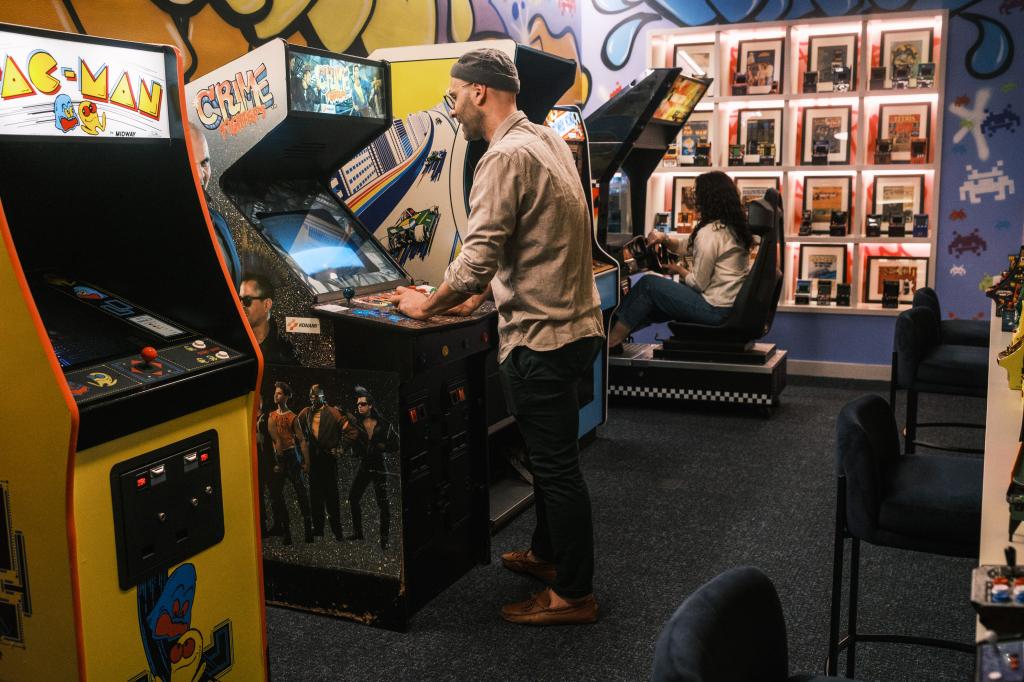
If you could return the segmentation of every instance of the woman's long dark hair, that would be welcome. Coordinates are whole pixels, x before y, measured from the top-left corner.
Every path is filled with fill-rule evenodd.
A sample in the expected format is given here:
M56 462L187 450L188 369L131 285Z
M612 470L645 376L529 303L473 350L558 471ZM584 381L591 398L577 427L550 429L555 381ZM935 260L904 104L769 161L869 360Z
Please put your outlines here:
M700 219L689 239L689 249L692 253L697 234L703 226L719 221L729 229L737 243L747 251L752 247L753 239L736 185L730 177L721 171L711 171L697 177L695 183L695 194L696 208L700 215Z

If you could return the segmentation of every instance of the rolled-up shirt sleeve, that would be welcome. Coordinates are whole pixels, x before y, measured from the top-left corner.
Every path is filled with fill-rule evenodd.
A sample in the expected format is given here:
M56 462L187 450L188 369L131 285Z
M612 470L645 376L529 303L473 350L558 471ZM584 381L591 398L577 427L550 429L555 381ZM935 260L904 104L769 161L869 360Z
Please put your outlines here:
M499 258L508 239L516 227L523 180L522 173L513 157L501 152L493 152L483 155L475 172L473 186L470 193L470 209L467 230L460 253L447 268L444 279L448 286L455 291L467 295L482 293L497 271Z
M670 232L666 234L669 250L675 254L682 255L686 249L689 241L690 233L685 234L673 232Z

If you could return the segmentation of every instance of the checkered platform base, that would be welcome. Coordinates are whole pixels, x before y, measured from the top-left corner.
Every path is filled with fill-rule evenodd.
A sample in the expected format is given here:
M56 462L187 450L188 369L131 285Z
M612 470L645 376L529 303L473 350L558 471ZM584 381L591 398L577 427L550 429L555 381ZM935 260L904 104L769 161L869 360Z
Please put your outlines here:
M681 388L645 386L612 385L609 388L609 395L622 397L660 399L686 400L771 406L774 401L773 396L769 394L715 390L708 390Z

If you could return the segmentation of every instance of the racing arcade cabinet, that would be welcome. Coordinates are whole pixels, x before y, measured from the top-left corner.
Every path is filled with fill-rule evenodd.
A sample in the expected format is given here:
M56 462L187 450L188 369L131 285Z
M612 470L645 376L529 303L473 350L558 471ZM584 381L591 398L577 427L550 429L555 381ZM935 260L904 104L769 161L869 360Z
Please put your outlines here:
M414 285L411 277L328 187L333 171L389 128L391 121L389 64L289 45L276 39L190 85L195 118L210 131L213 205L229 224L245 268L262 272L276 288L272 311L285 342L295 347L298 364L268 364L266 385L303 400L308 391L312 404L297 415L306 469L299 473L292 449L275 447L269 494L275 532L263 538L267 601L403 630L414 612L476 564L489 561L484 359L495 343L490 303L469 317L436 317L424 322L404 317L388 301L394 287ZM216 101L225 89L252 112L230 110ZM306 532L292 539L288 519L301 514ZM271 426L289 413L275 396L276 409L266 417ZM371 484L376 505L362 504Z
M597 226L597 242L621 264L620 283L624 294L629 288L628 276L642 269L625 247L631 240L645 235L647 187L648 179L661 162L669 145L674 142L692 112L709 87L711 80L683 75L679 68L655 68L647 71L641 79L630 84L586 118L586 127L589 134L592 178L598 187ZM629 194L628 212L621 213L613 203L613 183Z
M678 69L653 69L609 100L587 119L595 181L598 185L598 239L622 266L620 285L625 294L630 288L629 276L655 265L650 261L658 256L644 246L627 246L634 238L642 241L645 234L648 179L710 85L710 80L685 75ZM647 400L684 400L750 404L769 408L775 405L785 383L786 353L771 344L752 343L768 330L757 321L747 324L741 341L735 333L714 335L714 331L679 328L681 334L660 344L625 344L624 354L609 358L609 394L614 397ZM754 291L755 281L744 288L751 307L741 312L753 318L760 309L770 319L774 312L776 285L772 280L769 292ZM776 207L761 207L750 219L778 245L783 237L776 224ZM614 225L612 187L615 182L630 195L628 211L620 213L618 223ZM768 282L782 265L780 257L767 264L752 263ZM740 318L740 298L731 318Z
M262 679L266 677L263 599L257 543L252 423L260 363L215 245L183 125L181 58L174 49L0 24L0 53L6 55L0 106L0 293L6 311L0 331L0 372L7 387L0 401L5 426L0 434L0 677L22 680Z

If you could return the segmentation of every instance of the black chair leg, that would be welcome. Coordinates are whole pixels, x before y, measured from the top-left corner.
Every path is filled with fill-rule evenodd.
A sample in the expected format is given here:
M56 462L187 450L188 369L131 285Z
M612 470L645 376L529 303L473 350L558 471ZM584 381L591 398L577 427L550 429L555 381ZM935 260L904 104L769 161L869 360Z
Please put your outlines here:
M855 652L858 639L857 630L857 612L858 596L860 540L854 537L851 541L849 603L848 611L847 650L847 661L845 676L851 678L855 677Z
M890 384L889 401L890 409L895 417L896 394L897 388L897 354L894 350L892 354L891 369Z
M845 537L845 479L839 478L837 488L837 502L835 524L833 570L830 612L830 621L828 651L828 657L826 661L826 674L830 676L836 676L837 672L838 662L842 588L843 565Z
M917 426L918 398L918 392L912 389L907 389L907 408L905 437L904 452L912 455L915 451L915 445Z

